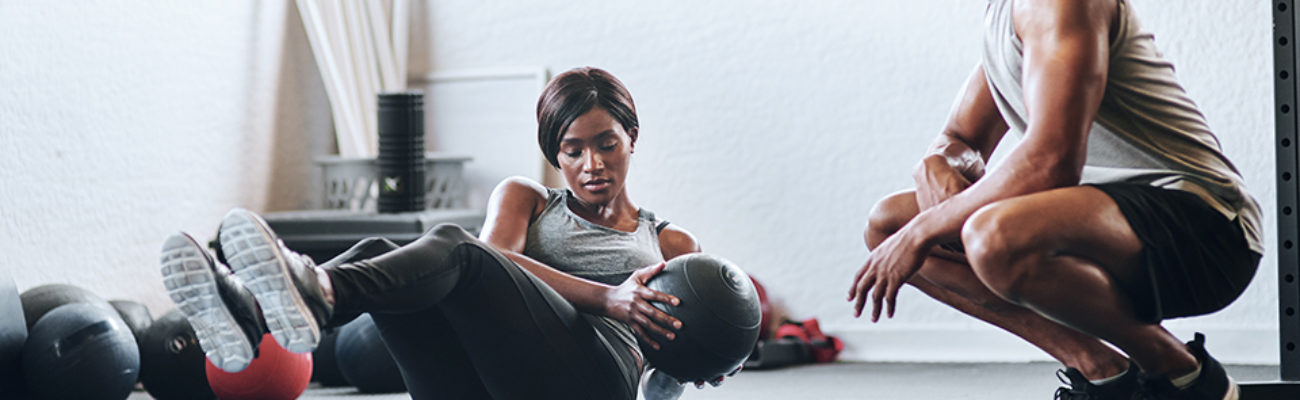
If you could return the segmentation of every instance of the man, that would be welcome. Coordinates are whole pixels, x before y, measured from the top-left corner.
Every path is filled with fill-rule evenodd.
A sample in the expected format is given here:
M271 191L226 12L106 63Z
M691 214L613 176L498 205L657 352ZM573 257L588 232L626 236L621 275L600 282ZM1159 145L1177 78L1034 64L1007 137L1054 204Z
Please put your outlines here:
M896 193L878 202L864 236L872 252L848 293L858 316L870 300L873 322L883 313L892 317L898 288L906 283L963 312L1000 327L1032 343L1064 364L1069 386L1058 389L1057 398L1128 399L1140 394L1159 399L1236 399L1238 388L1205 349L1202 335L1185 345L1160 325L1161 320L1216 312L1237 298L1253 277L1263 250L1260 235L1260 211L1196 107L1176 81L1172 66L1160 57L1150 34L1141 30L1127 0L990 0L986 15L982 63L972 72L943 130L914 171L916 190ZM1023 139L998 168L985 173L984 163L1008 130Z

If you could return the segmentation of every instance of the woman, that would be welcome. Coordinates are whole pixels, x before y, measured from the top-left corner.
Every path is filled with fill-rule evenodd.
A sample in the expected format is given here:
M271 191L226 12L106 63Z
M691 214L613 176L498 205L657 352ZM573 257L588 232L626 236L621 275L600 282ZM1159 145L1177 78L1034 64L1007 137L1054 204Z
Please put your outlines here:
M368 240L321 267L284 247L260 217L246 210L234 209L223 220L219 237L221 253L215 259L183 232L169 239L163 248L163 275L170 294L189 318L210 361L228 372L244 369L265 330L279 343L294 352L311 351L319 341L321 328L342 325L364 312L371 312L414 398L561 398L634 399L644 363L636 340L657 348L660 340L672 340L681 322L653 307L650 302L679 303L678 298L646 288L644 283L664 267L664 260L700 250L696 240L686 231L635 205L624 187L639 128L633 99L619 80L599 68L579 68L560 74L545 87L537 106L539 144L549 163L560 170L568 189L548 189L526 178L510 178L499 184L490 197L486 224L479 240L454 225L439 225L411 244L398 248L383 240ZM680 393L680 383L669 384L656 373L655 387L668 387L669 397ZM219 266L225 258L238 280Z

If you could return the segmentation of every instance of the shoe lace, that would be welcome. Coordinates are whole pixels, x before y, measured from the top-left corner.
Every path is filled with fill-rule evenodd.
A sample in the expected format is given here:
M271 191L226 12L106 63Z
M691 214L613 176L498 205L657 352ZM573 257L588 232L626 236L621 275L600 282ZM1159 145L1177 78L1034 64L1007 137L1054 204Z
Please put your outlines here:
M1054 396L1054 400L1089 400L1092 398L1091 394L1074 388L1072 383L1069 379L1064 370L1057 369L1056 374L1059 381L1066 386L1058 387Z

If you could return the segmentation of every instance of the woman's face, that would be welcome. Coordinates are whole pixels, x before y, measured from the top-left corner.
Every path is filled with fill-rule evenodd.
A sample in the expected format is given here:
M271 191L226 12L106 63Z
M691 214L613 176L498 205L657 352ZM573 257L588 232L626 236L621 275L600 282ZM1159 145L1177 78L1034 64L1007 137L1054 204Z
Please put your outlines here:
M609 203L623 192L625 179L633 147L631 137L617 120L604 109L597 105L574 120L562 136L557 161L568 186L584 203L601 205Z

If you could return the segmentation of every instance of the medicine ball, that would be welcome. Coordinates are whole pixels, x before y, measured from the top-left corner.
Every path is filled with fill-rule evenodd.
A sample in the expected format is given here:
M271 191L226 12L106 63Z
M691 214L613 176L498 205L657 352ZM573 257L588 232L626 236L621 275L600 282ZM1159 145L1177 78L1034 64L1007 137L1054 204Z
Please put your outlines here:
M108 302L115 310L139 342L140 340L153 322L153 317L146 306L138 302L126 300L113 300Z
M270 333L265 333L258 347L258 354L243 371L232 373L222 370L209 361L205 362L205 369L209 385L216 396L223 400L289 400L298 398L305 390L309 382L312 370L312 362L311 353L292 353L280 346Z
M195 332L182 312L178 309L174 309L153 322L145 332L140 342L141 362L140 381L151 396L159 400L208 400L216 398L209 386L204 367L206 356L199 344Z
M0 270L0 399L7 399L20 398L21 392L21 357L28 333L20 296L15 284L5 271Z
M60 306L75 303L91 303L112 310L111 306L103 299L89 290L77 286L66 284L46 284L26 290L21 295L21 299L28 329L30 331L34 324L48 312Z
M139 351L131 332L112 309L89 303L75 303L59 307L45 314L32 328L23 352L23 373L28 393L39 399L106 399L119 400L127 398L137 381L140 366Z
M371 315L367 313L360 316L342 327L335 344L335 355L339 370L348 383L364 393L391 393L407 391L400 369L389 352Z
M336 360L336 345L339 329L335 329L322 330L322 337L317 347L312 353L313 365L311 381L320 383L323 387L333 387L348 386L347 380L343 377Z
M683 322L674 341L659 337L660 351L642 343L640 347L651 365L681 380L690 381L708 380L735 370L746 360L756 343L761 323L760 303L753 283L745 273L730 262L719 257L700 253L693 253L670 259L665 268L645 283L648 288L676 296L681 301L678 306L656 302L651 304Z

